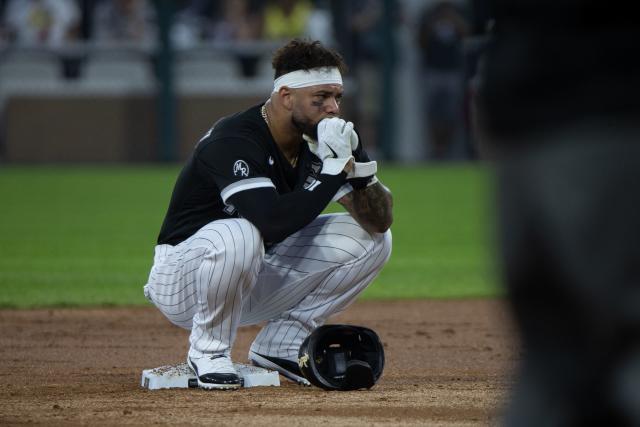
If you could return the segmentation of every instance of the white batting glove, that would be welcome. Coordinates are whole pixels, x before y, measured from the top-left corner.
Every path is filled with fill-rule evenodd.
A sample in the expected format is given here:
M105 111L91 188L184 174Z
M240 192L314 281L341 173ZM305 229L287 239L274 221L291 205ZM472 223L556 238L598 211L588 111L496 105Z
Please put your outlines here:
M351 137L353 130L353 123L337 118L329 118L321 120L318 126L318 142L317 147L310 146L311 151L324 162L321 173L325 174L336 175L342 172L349 161L353 159L351 147Z
M356 178L361 178L373 176L377 173L377 161L371 161L369 162L354 162L354 166L347 176L347 179ZM303 139L308 143L311 152L322 160L324 165L324 156L327 155L326 150L322 152L317 141L306 135L303 135ZM357 133L352 129L349 138L349 142L351 151L355 151L359 144L359 139Z

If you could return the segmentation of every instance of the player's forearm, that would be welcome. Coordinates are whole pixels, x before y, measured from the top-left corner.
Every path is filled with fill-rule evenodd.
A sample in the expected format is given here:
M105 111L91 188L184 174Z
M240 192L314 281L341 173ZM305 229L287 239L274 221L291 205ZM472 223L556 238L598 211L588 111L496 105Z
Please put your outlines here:
M393 201L391 193L380 182L374 184L359 190L355 190L341 198L339 201L358 222L366 230L370 232L382 233L389 229L393 221L392 206L393 208Z
M311 190L301 190L279 195L272 189L261 188L244 191L230 197L229 202L237 208L240 215L255 225L261 233L266 243L277 243L306 226L322 212L338 189L345 182L346 172L338 175L320 175L319 184Z

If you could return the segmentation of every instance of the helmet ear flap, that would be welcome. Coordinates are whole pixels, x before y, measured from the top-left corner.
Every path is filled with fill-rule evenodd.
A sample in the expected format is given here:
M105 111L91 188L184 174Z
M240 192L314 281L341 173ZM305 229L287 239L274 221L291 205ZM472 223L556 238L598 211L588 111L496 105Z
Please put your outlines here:
M305 340L301 346L299 353L299 364L301 372L312 384L327 390L355 390L365 388L370 388L377 382L381 375L384 367L384 352L382 344L374 331L367 328L350 325L325 325L314 330Z

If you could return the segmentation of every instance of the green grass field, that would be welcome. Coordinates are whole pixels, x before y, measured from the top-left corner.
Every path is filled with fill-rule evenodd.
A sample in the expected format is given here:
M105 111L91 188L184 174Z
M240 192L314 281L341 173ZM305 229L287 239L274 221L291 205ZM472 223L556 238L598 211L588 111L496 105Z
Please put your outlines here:
M13 167L0 169L0 307L24 307L147 304L141 292L151 264L154 243L179 169L175 166L138 167ZM391 260L379 277L365 292L364 298L444 298L493 296L500 293L493 270L490 224L490 174L481 166L466 165L422 168L383 167L379 177L393 191L395 221L393 225L394 247ZM341 211L340 205L332 205L328 211Z

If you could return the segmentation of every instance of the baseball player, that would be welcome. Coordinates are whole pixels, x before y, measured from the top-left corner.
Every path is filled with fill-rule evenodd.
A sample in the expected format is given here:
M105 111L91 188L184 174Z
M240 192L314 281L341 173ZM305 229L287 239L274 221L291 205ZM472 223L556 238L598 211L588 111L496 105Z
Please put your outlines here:
M392 199L389 190L376 179L376 163L370 161L351 123L339 118L345 65L339 54L317 42L293 40L274 54L275 81L272 93L266 102L220 120L202 137L178 177L155 250L154 263L144 289L145 295L172 322L191 331L187 362L196 374L199 386L206 389L231 389L240 387L239 377L229 356L239 326L267 322L250 346L249 359L255 365L276 370L286 377L301 384L309 384L297 367L298 350L304 339L328 318L348 307L378 274L391 254ZM319 215L332 199L341 203L349 213Z

